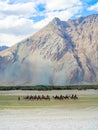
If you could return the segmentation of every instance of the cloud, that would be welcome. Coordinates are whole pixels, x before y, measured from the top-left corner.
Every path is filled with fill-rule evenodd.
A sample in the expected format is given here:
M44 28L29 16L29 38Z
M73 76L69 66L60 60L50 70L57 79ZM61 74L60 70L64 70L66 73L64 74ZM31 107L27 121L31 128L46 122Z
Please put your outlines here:
M23 39L24 38L25 38L34 33L35 31L36 33L36 28L34 28L34 24L32 20L24 18L21 18L17 16L12 16L14 15L10 16L9 16L2 20L0 20L0 46L2 45L6 45L11 46L16 43Z
M61 10L70 8L74 6L79 6L83 3L80 2L80 0L67 0L69 1L65 0L56 0L58 1L51 0L47 1L49 0L46 0L46 8L49 10Z
M23 17L22 16L24 17L25 14L25 17L30 17L28 16L34 15L35 11L36 12L35 8L35 4L31 2L25 3L10 4L7 3L9 2L0 2L0 11L1 9L0 14L3 15L5 18L5 16L16 15Z
M89 7L88 8L89 11L94 11L98 12L98 1L97 3Z
M26 37L24 36L18 36L11 34L0 33L0 46L4 45L8 46L12 46L13 44L17 43L24 38Z
M30 34L34 32L33 27L33 21L29 19L23 18L17 17L19 16L15 16L11 15L13 16L9 16L2 20L0 20L0 32L7 34L13 34L18 36L19 35L26 35Z
M82 2L79 0L55 0L35 0L15 0L17 1L11 0L3 0L1 1L0 2L0 38L0 45L3 44L3 45L6 44L10 45L14 44L23 38L24 38L32 34L49 23L54 17L58 17L62 20L67 20L72 17L81 13L82 7ZM35 20L36 19L38 20Z

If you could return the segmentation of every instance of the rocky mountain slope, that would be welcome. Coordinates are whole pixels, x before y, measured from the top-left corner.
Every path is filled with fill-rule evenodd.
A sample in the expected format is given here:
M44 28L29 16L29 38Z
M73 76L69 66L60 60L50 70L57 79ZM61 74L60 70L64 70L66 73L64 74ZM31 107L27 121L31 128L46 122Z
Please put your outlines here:
M58 18L54 18L48 25L32 36L26 39L15 45L4 51L0 52L0 85L37 85L41 84L46 85L56 85L77 84L98 84L98 15L89 15L91 16L83 17L74 20L62 21Z

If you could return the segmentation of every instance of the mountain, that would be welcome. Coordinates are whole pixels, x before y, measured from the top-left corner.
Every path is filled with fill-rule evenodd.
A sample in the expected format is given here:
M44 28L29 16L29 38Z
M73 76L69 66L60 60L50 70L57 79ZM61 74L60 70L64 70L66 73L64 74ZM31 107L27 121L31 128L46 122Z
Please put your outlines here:
M0 51L2 51L10 47L6 46L0 46Z
M0 85L41 85L39 84L46 85L59 85L80 84L98 84L98 16L97 14L95 15L91 15L86 17L82 17L77 19L65 21L62 21L58 18L54 18L48 25L32 36L27 38L15 45L4 51L0 51Z

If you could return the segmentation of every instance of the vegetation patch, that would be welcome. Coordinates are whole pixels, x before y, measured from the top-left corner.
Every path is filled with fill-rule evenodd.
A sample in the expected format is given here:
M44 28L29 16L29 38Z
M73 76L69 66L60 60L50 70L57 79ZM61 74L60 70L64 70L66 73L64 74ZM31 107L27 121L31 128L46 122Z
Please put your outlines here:
M74 90L75 89L80 90L93 89L98 89L98 85L76 85L62 86L49 86L45 85L47 86L43 85L39 85L35 86L0 86L0 90L40 90L38 91L43 90Z

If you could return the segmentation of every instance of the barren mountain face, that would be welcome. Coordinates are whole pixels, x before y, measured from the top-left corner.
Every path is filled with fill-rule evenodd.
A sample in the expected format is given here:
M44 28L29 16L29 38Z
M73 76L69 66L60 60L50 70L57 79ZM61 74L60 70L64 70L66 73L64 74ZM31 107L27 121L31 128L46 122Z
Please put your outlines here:
M75 20L62 21L58 18L54 18L48 25L32 36L9 48L9 49L0 52L0 85L54 85L59 85L80 84L98 84L98 30L98 15L93 15L86 17L82 17Z

